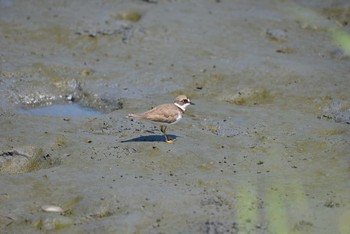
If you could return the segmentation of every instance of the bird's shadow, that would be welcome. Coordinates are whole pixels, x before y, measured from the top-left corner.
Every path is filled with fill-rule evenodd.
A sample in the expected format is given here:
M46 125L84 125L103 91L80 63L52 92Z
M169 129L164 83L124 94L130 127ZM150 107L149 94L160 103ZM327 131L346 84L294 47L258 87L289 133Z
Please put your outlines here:
M163 142L165 141L165 137L162 135L148 135L146 136L142 136L134 138L127 140L122 140L121 143L134 142ZM177 136L175 135L170 134L170 135L167 134L170 139L176 140Z

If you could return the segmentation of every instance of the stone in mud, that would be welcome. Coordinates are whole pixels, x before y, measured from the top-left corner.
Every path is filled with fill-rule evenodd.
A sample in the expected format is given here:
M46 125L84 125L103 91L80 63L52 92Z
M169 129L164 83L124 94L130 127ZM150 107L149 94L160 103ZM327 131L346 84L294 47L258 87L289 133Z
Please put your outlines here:
M322 117L332 119L336 122L350 124L350 103L343 102L339 100L333 100L329 105L328 107L324 109L324 113Z
M286 42L288 37L287 35L287 31L286 30L276 29L267 29L266 32L266 36L270 39L274 41L282 42Z

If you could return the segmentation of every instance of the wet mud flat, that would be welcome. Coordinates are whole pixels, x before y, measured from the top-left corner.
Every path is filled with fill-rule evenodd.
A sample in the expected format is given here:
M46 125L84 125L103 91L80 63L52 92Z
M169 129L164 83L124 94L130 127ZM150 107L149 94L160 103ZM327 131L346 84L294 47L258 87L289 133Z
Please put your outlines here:
M59 233L331 233L349 233L350 205L350 160L350 95L349 58L343 42L349 32L349 4L345 1L330 3L299 1L274 2L238 1L82 1L46 3L42 1L0 1L1 66L0 75L0 228L3 233L34 233L52 231ZM166 144L160 131L151 124L126 118L128 113L141 112L161 103L171 102L177 94L185 94L197 104L188 108L182 121L167 130L175 144ZM80 107L90 108L99 112L78 112ZM58 109L67 105L69 115ZM36 112L37 108L48 108L48 112Z

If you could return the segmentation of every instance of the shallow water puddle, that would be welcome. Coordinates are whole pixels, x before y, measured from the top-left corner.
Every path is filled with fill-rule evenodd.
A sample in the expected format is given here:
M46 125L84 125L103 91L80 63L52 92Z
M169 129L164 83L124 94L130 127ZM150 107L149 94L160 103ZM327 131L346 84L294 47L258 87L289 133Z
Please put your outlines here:
M94 109L83 107L77 104L64 104L60 105L54 105L50 106L31 109L20 109L19 112L21 114L42 115L49 116L75 117L91 117L101 115L102 113Z

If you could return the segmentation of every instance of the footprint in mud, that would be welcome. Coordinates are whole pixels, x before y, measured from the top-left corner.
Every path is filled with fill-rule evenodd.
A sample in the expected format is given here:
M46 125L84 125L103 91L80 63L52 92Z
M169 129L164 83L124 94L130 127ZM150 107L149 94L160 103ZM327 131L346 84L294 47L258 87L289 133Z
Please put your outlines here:
M41 148L33 147L23 147L23 148L11 150L11 151L0 152L0 174L4 174L8 173L11 174L20 173L24 173L34 171L45 168L48 168L56 166L60 164L60 160L52 158L50 154L45 154Z

